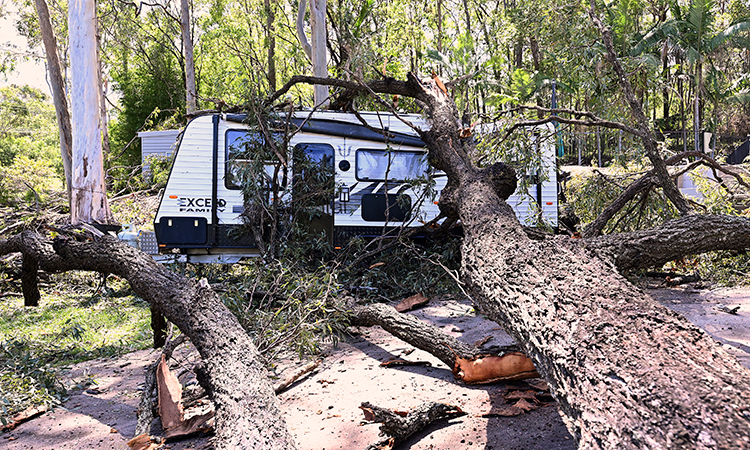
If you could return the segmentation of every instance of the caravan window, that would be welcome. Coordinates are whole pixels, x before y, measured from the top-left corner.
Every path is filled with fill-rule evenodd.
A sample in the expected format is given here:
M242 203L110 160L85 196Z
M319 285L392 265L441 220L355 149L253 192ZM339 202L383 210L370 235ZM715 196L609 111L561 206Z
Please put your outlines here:
M427 154L423 152L401 151L392 151L368 149L361 149L356 151L356 179L363 181L378 181L401 182L428 174L430 169L427 160Z
M257 181L270 187L277 167L279 166L278 181L282 190L286 185L286 175L283 167L277 157L270 148L265 146L265 140L259 132L244 130L228 130L225 137L226 145L225 184L226 188L236 190L241 189L242 177L251 175L252 164L255 160L253 156L260 155L264 161L264 171L261 175L262 179Z

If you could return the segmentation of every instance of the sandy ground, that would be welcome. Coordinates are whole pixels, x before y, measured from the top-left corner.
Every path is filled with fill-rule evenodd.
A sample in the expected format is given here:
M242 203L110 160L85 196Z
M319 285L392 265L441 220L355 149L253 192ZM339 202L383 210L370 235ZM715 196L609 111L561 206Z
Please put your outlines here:
M316 372L301 380L279 397L289 427L301 450L361 449L378 439L378 424L364 423L360 403L367 401L379 406L407 411L425 401L439 401L460 406L468 415L436 424L414 436L401 449L486 449L563 450L577 448L563 425L554 402L516 417L498 417L493 414L506 406L503 394L511 390L529 388L524 382L477 387L464 386L454 382L450 370L429 354L415 349L376 327L367 329L325 352L323 362ZM74 366L66 375L70 380L79 381L92 377L98 384L82 390L74 391L65 405L0 436L0 449L127 449L126 442L133 436L144 367L156 358L154 351L140 351L119 358L93 361ZM750 289L697 290L691 287L665 288L654 285L647 290L664 304L682 313L713 336L750 369ZM491 346L511 343L510 338L494 323L477 316L469 305L443 299L412 313L470 344L492 335ZM430 367L381 368L379 363L397 356L414 361L430 361ZM168 444L168 448L178 450L211 448L209 438L200 437ZM179 373L193 358L187 348L178 352L175 370ZM740 306L739 314L733 316L716 308L721 304L729 307ZM278 375L283 376L284 372L280 367Z

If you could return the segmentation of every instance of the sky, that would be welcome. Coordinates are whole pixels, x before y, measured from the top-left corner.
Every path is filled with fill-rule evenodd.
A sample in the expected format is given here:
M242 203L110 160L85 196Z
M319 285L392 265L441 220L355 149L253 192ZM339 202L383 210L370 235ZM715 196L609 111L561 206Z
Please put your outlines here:
M46 80L46 72L43 59L37 62L30 58L28 61L22 61L17 63L14 72L7 74L0 74L0 87L4 87L13 84L22 85L27 84L39 89L50 95L50 90ZM6 0L0 0L0 10L7 13L4 17L0 18L0 53L14 52L31 53L24 37L18 34L13 23L13 19L17 10L13 4ZM43 56L42 49L36 49L35 53Z

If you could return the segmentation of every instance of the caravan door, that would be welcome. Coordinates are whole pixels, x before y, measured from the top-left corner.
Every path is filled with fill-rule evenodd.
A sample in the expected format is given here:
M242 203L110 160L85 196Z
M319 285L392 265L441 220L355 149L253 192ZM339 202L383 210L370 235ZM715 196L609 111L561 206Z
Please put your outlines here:
M298 219L305 223L315 235L324 232L329 241L333 238L334 220L332 205L335 192L335 154L334 149L330 144L322 143L299 143L293 147L294 179L292 191L292 200L299 209L297 211Z

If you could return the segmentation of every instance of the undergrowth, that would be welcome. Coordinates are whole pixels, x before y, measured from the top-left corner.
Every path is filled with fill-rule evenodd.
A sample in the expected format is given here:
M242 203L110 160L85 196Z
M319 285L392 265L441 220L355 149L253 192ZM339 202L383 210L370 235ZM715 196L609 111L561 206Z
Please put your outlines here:
M41 285L42 299L38 307L24 307L20 296L5 296L0 302L0 404L2 408L2 420L31 406L58 404L66 393L59 379L60 371L67 365L96 358L116 356L148 347L152 342L148 304L132 294L126 283L117 278L110 276L106 287L102 287L100 275L81 272L71 272L52 276Z
M581 223L579 229L582 229L589 223L620 194L622 188L642 175L644 167L639 165L632 165L606 174L595 172L586 175L574 177L568 184L568 199ZM730 251L713 251L671 262L656 270L664 270L687 274L698 274L704 280L712 284L723 286L750 285L750 256L746 252ZM737 200L745 198L743 188L726 176L721 184L704 172L697 170L690 176L701 194L700 199L690 198L697 214L750 215L747 203ZM604 232L605 234L638 230L658 225L677 216L675 210L667 201L660 189L654 188L639 196L612 219Z

